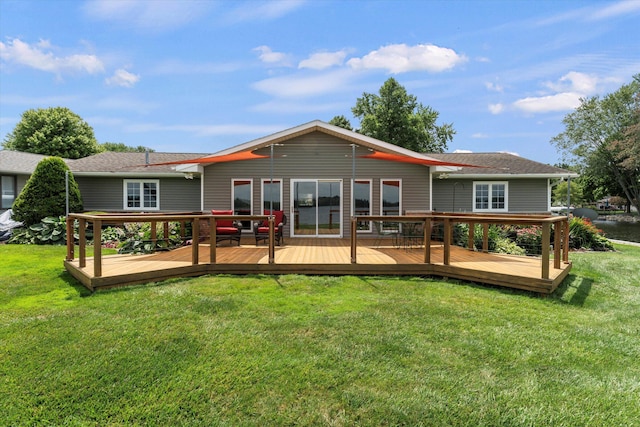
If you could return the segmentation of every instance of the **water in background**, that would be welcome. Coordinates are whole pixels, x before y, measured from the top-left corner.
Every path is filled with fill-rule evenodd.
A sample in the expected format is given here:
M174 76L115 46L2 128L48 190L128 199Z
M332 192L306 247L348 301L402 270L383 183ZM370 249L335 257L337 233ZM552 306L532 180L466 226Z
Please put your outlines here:
M604 232L606 237L611 239L635 242L640 242L640 222L630 223L628 222L606 221L597 220L592 223Z

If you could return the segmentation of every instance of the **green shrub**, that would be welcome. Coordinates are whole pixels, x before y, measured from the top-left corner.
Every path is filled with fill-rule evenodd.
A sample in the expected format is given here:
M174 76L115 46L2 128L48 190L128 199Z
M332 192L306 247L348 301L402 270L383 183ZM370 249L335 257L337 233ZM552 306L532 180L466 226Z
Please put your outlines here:
M124 225L123 238L118 246L118 253L132 253L136 254L145 253L151 253L160 250L166 250L181 246L183 242L179 232L180 228L178 223L169 223L169 236L168 241L164 239L162 232L161 224L156 224L156 231L157 239L154 243L151 239L151 223L128 223Z
M507 254L514 255L526 255L527 251L523 248L518 245L518 244L507 237L498 237L495 241L495 247L494 251L497 253Z
M529 225L531 226L521 227L516 229L516 234L515 241L518 246L525 249L526 253L530 255L538 255L542 253L542 227L537 225Z
M569 226L569 244L571 249L587 249L597 251L607 251L614 250L612 243L604 236L601 230L597 229L590 220L585 218L574 217L570 219Z
M8 242L10 244L36 244L65 245L67 240L66 225L66 220L64 216L43 218L41 222L14 230L12 237ZM74 229L74 238L77 238L77 222Z
M78 212L83 210L82 200L78 186L65 162L60 157L48 157L39 162L31 176L13 204L13 220L24 222L25 228L37 224L47 217L57 217L66 214L66 174L68 170L69 184L69 208L71 212Z

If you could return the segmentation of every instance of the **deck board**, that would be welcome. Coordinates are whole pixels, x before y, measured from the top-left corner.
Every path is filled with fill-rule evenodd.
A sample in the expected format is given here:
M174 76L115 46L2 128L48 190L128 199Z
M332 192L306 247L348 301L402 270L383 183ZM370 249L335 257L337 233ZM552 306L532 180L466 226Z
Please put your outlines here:
M80 268L78 259L65 262L65 266L78 280L91 289L162 280L175 277L222 273L243 274L341 274L366 275L373 274L396 275L436 275L533 291L545 294L554 291L571 269L571 264L562 264L560 269L554 269L552 259L549 264L550 279L541 279L541 258L514 256L478 252L455 246L451 246L450 265L443 265L443 245L435 242L431 247L431 264L424 264L424 249L416 247L398 248L391 246L380 247L370 246L373 241L359 240L357 250L357 264L351 264L350 244L348 240L328 238L320 239L300 238L288 240L284 246L275 248L275 263L269 264L267 245L257 246L250 240L242 241L240 247L222 244L216 248L216 264L209 264L211 246L207 242L199 244L198 265L191 264L192 248L187 246L170 251L146 255L109 255L102 258L102 277L93 277L93 258L87 258L86 267Z

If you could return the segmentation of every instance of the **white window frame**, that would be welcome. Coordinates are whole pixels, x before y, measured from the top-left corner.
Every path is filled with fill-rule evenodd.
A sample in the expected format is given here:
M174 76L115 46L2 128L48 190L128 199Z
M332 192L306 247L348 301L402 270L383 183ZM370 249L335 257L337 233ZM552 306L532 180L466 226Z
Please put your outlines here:
M499 213L508 212L508 208L509 190L508 181L473 181L473 189L472 202L473 212L497 212ZM476 193L478 185L488 185L488 207L485 209L481 208L477 208L476 201ZM494 188L497 185L504 185L504 208L492 208L492 203Z
M280 195L279 200L280 208L279 210L285 211L283 203L283 178L262 178L261 181L260 196L261 194L260 203L260 210L259 215L262 215L265 209L264 203L265 205L265 184L270 184L272 180L274 184L279 184L279 191ZM278 210L277 208L273 210Z
M402 189L403 184L402 179L398 178L380 178L380 204L379 208L380 216L384 216L384 208L383 203L384 199L383 195L384 183L392 181L394 182L398 182L399 184L398 188L399 198L398 215L402 215L403 194Z
M123 206L124 210L131 211L156 211L160 210L160 179L125 179L123 182ZM135 207L128 207L128 184L135 183L139 184L140 196L140 200L141 206ZM144 206L144 184L155 184L156 188L156 206L150 207Z
M355 180L351 179L351 195L350 212L351 216L355 216L355 200L354 187L355 181L364 182L368 182L369 186L369 215L373 215L373 180L369 178L359 179L361 178L356 178ZM358 233L373 233L373 228L371 222L372 221L368 221L368 229L357 230Z
M231 183L231 198L230 205L235 215L236 212L235 207L235 196L236 182L248 182L250 187L249 194L249 201L250 205L249 210L249 214L253 214L253 193L253 187L254 182L252 178L232 178ZM243 221L243 231L247 230L251 231L251 227L250 222Z

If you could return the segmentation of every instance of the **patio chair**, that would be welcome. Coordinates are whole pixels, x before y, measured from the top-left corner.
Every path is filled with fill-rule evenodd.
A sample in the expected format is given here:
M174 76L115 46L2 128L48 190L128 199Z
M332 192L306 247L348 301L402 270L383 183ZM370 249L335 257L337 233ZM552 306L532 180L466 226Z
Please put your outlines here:
M229 240L229 243L237 242L238 246L240 245L241 233L241 226L240 222L226 219L218 219L216 222L216 244L222 241ZM212 215L233 215L233 210L211 210Z
M376 233L376 239L373 245L377 248L379 248L381 243L386 239L391 239L393 247L399 247L400 231L400 225L398 222L380 221L373 221L375 227Z
M280 211L273 211L273 214L275 222L274 231L276 244L280 246L284 243L283 234L284 225L287 223L287 218L283 211L279 210ZM267 220L254 224L254 232L256 240L256 245L258 245L260 241L269 239L269 224ZM271 215L271 210L265 210L263 215Z

